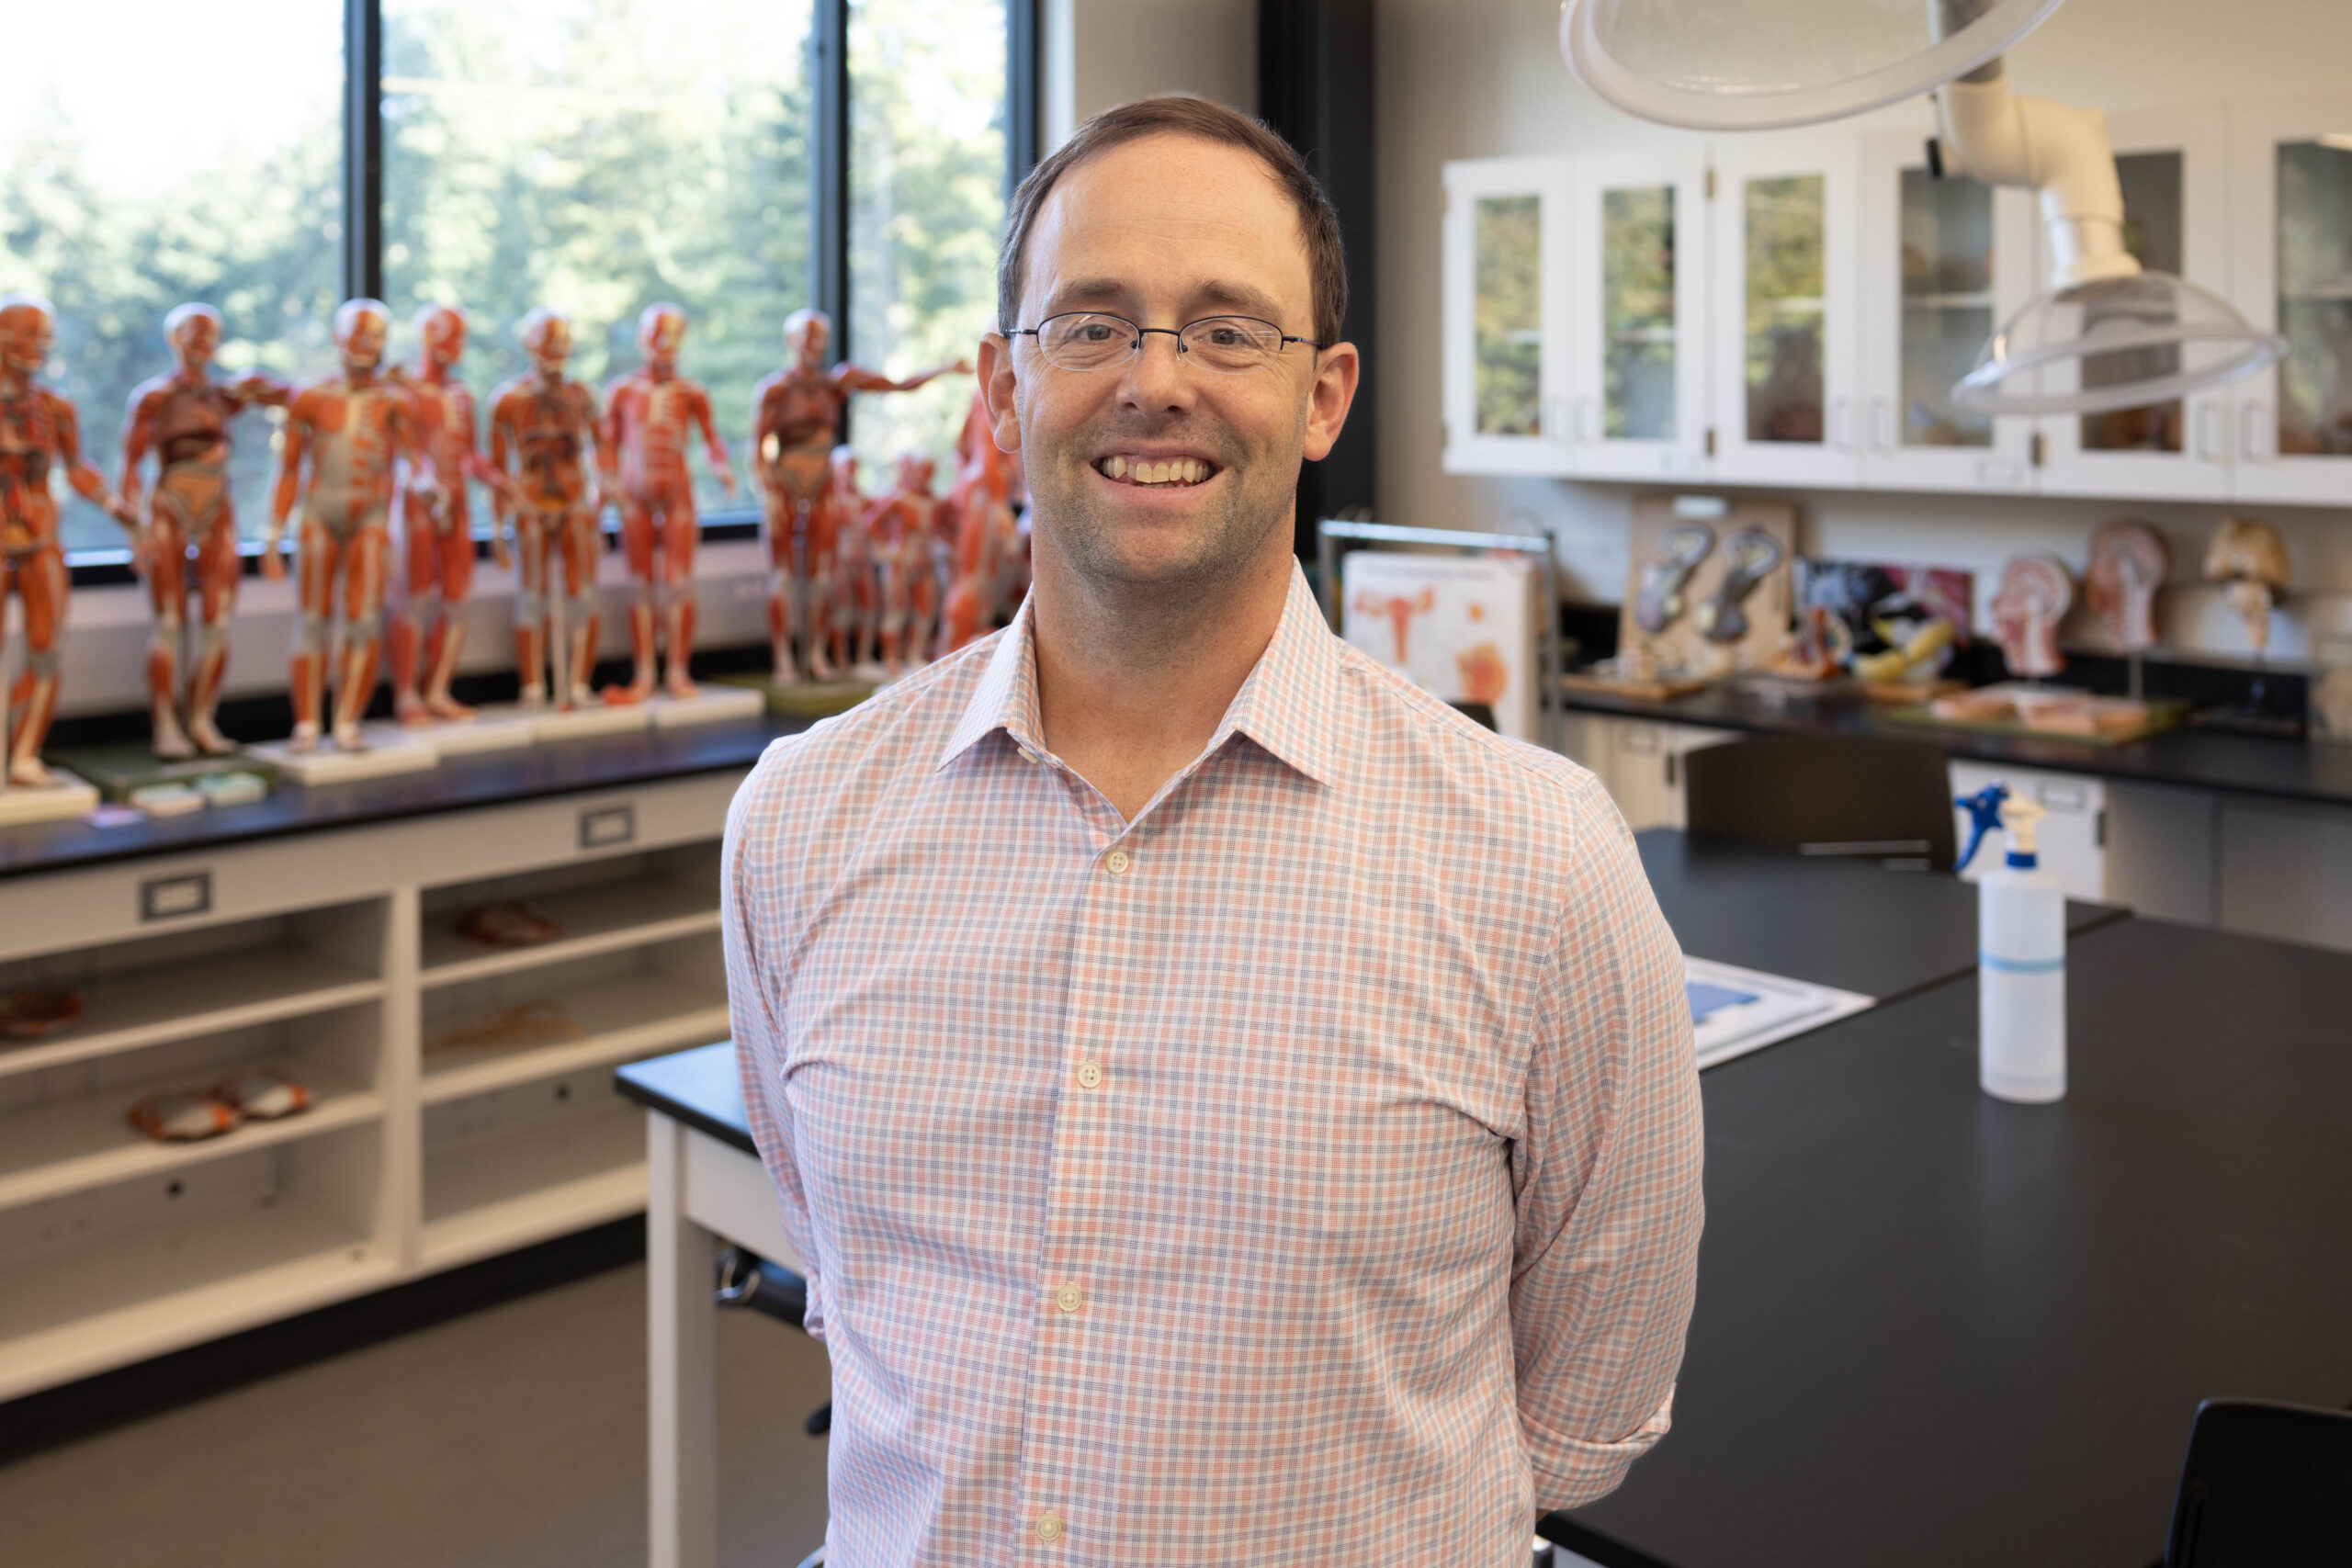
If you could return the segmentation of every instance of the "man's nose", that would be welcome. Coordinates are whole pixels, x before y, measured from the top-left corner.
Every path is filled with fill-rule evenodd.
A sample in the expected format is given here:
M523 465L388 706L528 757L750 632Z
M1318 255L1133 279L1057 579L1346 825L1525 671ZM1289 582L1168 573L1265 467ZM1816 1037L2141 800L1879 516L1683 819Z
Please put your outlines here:
M1127 362L1122 391L1124 400L1148 412L1186 410L1194 400L1193 369L1185 363L1180 339L1172 334L1148 331L1142 334L1141 349Z

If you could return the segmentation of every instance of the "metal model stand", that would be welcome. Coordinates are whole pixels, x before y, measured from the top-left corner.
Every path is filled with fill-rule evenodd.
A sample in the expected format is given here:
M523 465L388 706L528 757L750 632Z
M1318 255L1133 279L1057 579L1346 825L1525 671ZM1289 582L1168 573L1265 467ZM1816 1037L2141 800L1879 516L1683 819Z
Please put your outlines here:
M1540 651L1539 720L1544 745L1559 750L1558 716L1562 711L1561 684L1564 664L1560 637L1555 539L1550 534L1499 534L1385 525L1323 518L1317 525L1320 597L1327 618L1336 632L1342 622L1338 594L1340 540L1436 547L1465 551L1505 550L1534 557L1539 586Z

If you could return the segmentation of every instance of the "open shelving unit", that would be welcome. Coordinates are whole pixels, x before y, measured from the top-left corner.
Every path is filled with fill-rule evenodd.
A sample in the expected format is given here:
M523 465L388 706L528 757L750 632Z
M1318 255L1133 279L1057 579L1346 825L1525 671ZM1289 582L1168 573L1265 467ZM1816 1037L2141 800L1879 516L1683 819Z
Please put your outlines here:
M622 791L505 804L271 844L226 848L201 861L49 874L14 882L10 907L55 915L0 931L0 988L70 988L83 1002L78 1021L32 1042L0 1042L0 1401L642 1210L646 1192L642 1120L610 1090L611 1066L727 1035L718 904L719 839L736 776L702 774ZM307 1111L191 1143L157 1143L129 1125L127 1110L150 1091L203 1088L260 1065L281 1069L311 1093ZM526 903L558 929L537 947L490 947L458 933L468 909L508 898ZM159 903L148 896L157 878L203 878L204 897Z

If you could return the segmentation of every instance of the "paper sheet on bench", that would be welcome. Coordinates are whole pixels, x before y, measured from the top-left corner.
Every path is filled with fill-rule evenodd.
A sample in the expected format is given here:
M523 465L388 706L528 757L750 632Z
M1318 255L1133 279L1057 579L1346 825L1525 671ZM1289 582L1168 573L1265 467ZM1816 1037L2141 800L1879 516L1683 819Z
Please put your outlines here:
M1695 957L1686 957L1686 987L1692 1005L1697 1066L1702 1071L1740 1055L1870 1008L1874 999L1860 994Z

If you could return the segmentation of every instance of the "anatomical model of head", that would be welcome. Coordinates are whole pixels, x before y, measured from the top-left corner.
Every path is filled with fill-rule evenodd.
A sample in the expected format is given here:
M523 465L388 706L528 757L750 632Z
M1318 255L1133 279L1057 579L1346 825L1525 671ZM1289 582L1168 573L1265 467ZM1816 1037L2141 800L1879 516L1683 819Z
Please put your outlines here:
M2056 643L2059 626L2074 599L2074 583L2065 565L2055 557L2037 550L2014 556L2005 562L1990 606L1998 642L2010 674L2034 679L2057 674L2065 663Z
M2102 618L2110 647L2124 652L2140 652L2154 645L2158 637L2154 616L2154 596L2169 574L2169 552L2162 538L2146 524L2126 520L2104 524L2092 538L2085 581L2086 595L2092 611Z
M2245 622L2252 648L2258 653L2268 648L2271 611L2291 580L2291 563L2283 540L2273 525L2256 519L2225 518L2208 548L2202 570L2208 581L2226 584L2225 600Z

